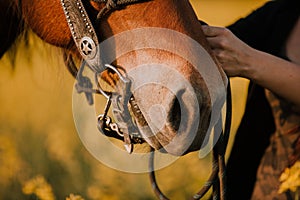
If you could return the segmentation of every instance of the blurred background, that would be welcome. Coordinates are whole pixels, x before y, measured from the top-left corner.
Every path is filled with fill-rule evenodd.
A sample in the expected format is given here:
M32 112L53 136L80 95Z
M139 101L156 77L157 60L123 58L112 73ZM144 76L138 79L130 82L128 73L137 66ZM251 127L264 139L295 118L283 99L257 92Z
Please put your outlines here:
M18 45L17 56L13 67L8 53L0 61L0 200L39 199L43 200L80 199L109 199L113 200L132 199L144 200L156 199L152 190L147 174L131 174L117 171L109 168L99 162L88 153L79 139L74 124L72 114L72 92L74 80L63 65L60 50L44 43L32 33L29 36L29 47L25 48L22 42ZM157 172L157 178L162 190L172 199L187 199L199 189L210 174L211 162L209 157L199 160L197 153L191 153L178 160L170 166ZM199 18L211 25L225 26L246 15L267 1L265 0L190 0ZM229 154L235 132L244 110L245 94L248 82L240 78L232 78L233 100L233 123L227 155Z

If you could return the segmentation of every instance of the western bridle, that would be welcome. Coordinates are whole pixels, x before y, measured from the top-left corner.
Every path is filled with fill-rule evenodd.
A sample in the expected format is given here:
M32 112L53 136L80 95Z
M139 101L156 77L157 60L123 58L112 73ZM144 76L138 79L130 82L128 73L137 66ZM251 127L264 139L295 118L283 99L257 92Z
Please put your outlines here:
M78 71L72 59L72 58L65 55L65 59L68 67L71 72L77 79L76 89L80 93L85 93L88 102L91 106L93 103L93 93L100 94L104 96L107 100L107 102L103 113L98 116L98 127L105 135L118 138L119 139L123 139L125 148L130 154L133 150L133 144L138 143L143 143L144 141L137 128L131 119L127 104L130 102L132 108L138 108L134 103L134 98L131 94L131 80L120 72L120 69L110 64L104 64L102 61L99 46L98 36L81 0L61 0L62 7L63 7L67 22L76 46L82 56L83 60ZM119 90L116 92L108 92L104 91L99 83L98 79L105 70L110 70L119 76ZM142 0L93 0L94 2L105 3L105 5L100 11L97 16L96 23L107 13L112 10L130 4L139 2ZM87 65L93 72L97 89L92 89L93 85L89 77L83 75L83 70ZM114 116L118 119L118 123L113 123L111 119L107 114L111 104L113 107Z
M120 72L121 69L110 64L103 63L100 52L98 36L94 28L95 23L97 23L107 14L114 10L123 8L124 6L135 3L141 3L146 0L89 0L98 3L105 4L97 15L96 22L92 23L83 3L82 0L61 0L61 4L74 42L79 52L83 58L79 70L78 70L74 61L70 54L64 53L64 60L66 65L71 73L78 81L75 86L78 93L84 93L90 106L94 103L93 94L102 94L107 100L103 113L98 116L98 130L107 136L123 140L125 148L130 154L133 150L133 144L144 143L145 141L139 131L132 119L128 106L130 106L132 114L140 114L139 109L131 92L131 81L125 74ZM224 200L226 196L225 164L224 157L229 136L231 121L231 98L230 83L228 83L227 94L225 130L221 135L213 149L213 167L212 172L208 180L197 194L194 195L192 199L201 199L207 192L213 185L213 195L214 199L220 199ZM115 92L108 92L103 90L98 80L104 70L109 70L116 74L119 79L117 88ZM161 191L158 187L154 172L154 149L152 149L149 164L150 178L153 190L159 199L168 199ZM94 74L96 89L94 89L91 79L83 74L84 67L88 67ZM112 105L114 116L117 120L116 124L108 115L108 110Z

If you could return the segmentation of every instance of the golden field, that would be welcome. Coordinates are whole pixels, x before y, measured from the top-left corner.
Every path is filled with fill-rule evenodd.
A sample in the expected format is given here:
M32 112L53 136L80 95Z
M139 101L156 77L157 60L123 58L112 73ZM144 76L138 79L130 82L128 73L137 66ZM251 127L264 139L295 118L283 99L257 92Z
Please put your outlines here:
M0 61L0 200L14 200L39 199L43 200L82 199L90 200L107 199L114 200L131 199L146 200L155 199L147 174L133 174L116 171L102 164L90 155L80 141L75 128L72 115L72 93L74 80L63 65L61 51L42 42L39 38L31 33L29 43L29 48L24 48L22 41L18 46L14 69L12 68L8 53ZM206 158L202 160L198 159L197 153L192 153L178 160L170 166L157 173L159 184L162 190L172 199L186 199L198 190L209 175L211 166L210 159ZM200 19L212 25L225 26L246 15L259 6L267 0L192 0L191 2ZM245 91L247 87L247 81L235 77L232 81L233 97L233 124L230 145L236 129L243 112L245 100Z

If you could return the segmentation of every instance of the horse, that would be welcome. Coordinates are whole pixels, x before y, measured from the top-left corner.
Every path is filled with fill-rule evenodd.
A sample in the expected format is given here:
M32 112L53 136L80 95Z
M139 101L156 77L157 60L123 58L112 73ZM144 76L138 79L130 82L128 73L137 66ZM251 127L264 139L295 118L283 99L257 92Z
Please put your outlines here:
M214 121L213 127L222 126L219 119L221 107L213 104L224 105L224 88L230 88L227 77L212 52L201 29L201 25L188 0L78 0L74 1L60 0L41 1L37 0L1 0L0 5L0 19L1 37L0 58L12 46L19 35L25 30L29 28L45 42L63 49L65 62L68 69L77 79L77 91L85 94L89 104L93 104L92 94L98 93L108 98L104 113L98 119L98 129L105 135L123 140L126 150L131 154L134 143L147 143L151 149L178 156L182 156L188 153L202 148L204 143L208 143L207 132L212 129L210 121ZM208 190L213 183L215 190L214 195L225 198L224 159L225 149L228 138L228 130L231 125L225 125L226 132L216 139L217 148L214 154L216 160L212 174L208 183L192 199L200 199ZM199 60L186 60L190 56L198 53L202 54L201 58L211 69L205 69L211 80L210 84L195 65ZM91 79L84 76L82 70L86 65L95 75L97 90L91 89ZM159 199L167 199L156 184L153 167L150 168L153 187ZM114 48L103 47L98 45L115 36L125 32L127 36L119 41L114 38L113 42L107 43ZM97 80L103 79L118 92L105 92ZM107 112L112 103L114 110L114 116L118 119L118 123L111 123ZM138 73L140 66L150 74L150 82L156 80L156 85L143 82L148 75ZM116 51L130 45L131 50L116 57ZM74 59L84 59L79 70L76 66ZM143 87L132 90L132 84L139 82ZM154 63L168 67L165 71L152 65ZM168 47L161 48L154 42L158 40ZM222 172L220 182L215 181L218 172ZM179 44L173 37L181 37ZM187 52L186 56L177 55L178 52L182 53ZM103 64L102 60L110 60L108 64ZM193 46L194 41L200 48ZM217 116L217 120L212 120L213 116ZM174 41L173 45L167 46ZM230 121L230 116L226 119Z

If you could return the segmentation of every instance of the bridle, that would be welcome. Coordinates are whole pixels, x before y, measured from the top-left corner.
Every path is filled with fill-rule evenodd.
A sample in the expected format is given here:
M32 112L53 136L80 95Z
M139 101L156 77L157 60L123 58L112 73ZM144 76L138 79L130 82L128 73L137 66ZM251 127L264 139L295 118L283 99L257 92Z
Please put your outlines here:
M78 93L84 93L90 106L94 103L93 94L102 94L107 100L103 113L98 116L98 130L107 136L123 140L125 148L130 154L133 150L133 145L139 143L144 143L145 141L139 131L132 119L128 106L130 106L132 114L140 112L131 91L131 80L119 70L121 69L110 64L103 63L100 52L98 36L94 28L95 23L97 24L103 17L116 9L121 9L130 4L143 2L146 0L89 0L99 3L105 3L104 7L100 10L96 18L96 22L92 23L86 10L82 0L61 0L61 4L76 47L83 58L79 70L77 68L70 54L64 53L64 60L66 65L73 76L77 79L76 88ZM231 124L231 98L230 83L228 80L226 112L226 119L224 131L219 138L213 149L213 167L212 172L208 180L197 194L195 194L191 199L201 199L213 186L213 199L217 199L226 200L226 187L225 164L224 158L229 136ZM103 90L99 82L99 78L104 70L109 70L116 74L119 79L119 83L115 92L108 92ZM150 178L153 190L159 199L168 199L161 191L157 184L154 171L154 149L152 149L149 164ZM94 74L96 89L94 89L91 79L83 74L84 67L88 67ZM114 116L117 120L116 124L108 115L108 110L112 105Z
M99 42L97 34L82 1L80 0L61 0L62 7L63 7L67 22L76 46L83 59L80 67L78 71L71 57L65 54L64 59L72 75L77 78L76 88L78 93L85 93L88 102L91 106L93 103L93 94L100 94L106 98L107 102L103 113L98 116L98 127L101 132L108 136L123 139L125 148L130 154L133 150L133 144L139 143L143 143L144 141L136 126L131 119L129 110L127 105L130 103L132 108L136 108L134 98L131 94L131 80L120 72L120 69L110 64L106 64L102 62L99 46ZM99 83L98 79L105 70L110 70L119 76L119 89L115 92L108 92L104 91ZM105 5L99 12L95 23L99 23L103 16L113 10L129 4L140 2L143 0L91 0L98 3L105 3ZM94 73L94 77L97 88L93 90L93 84L89 77L83 75L83 71L86 66ZM113 123L111 119L107 114L111 104L113 108L114 116L118 119L118 123Z

